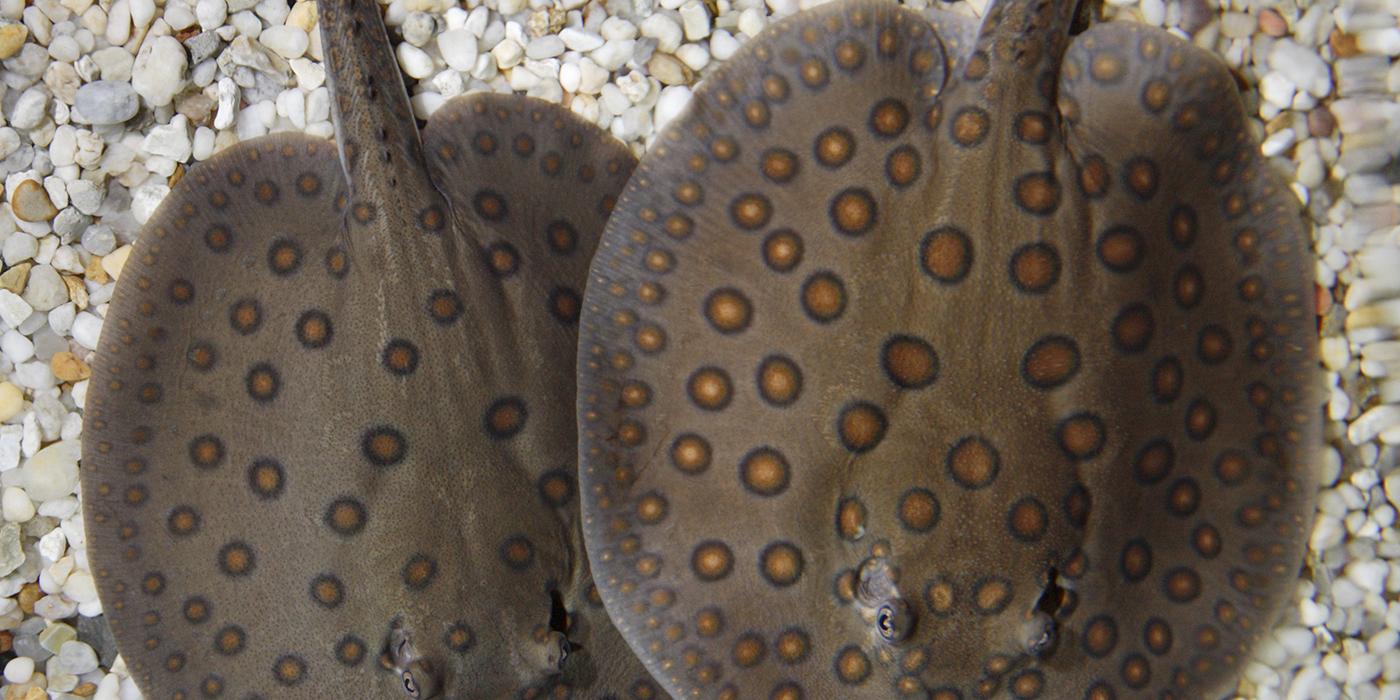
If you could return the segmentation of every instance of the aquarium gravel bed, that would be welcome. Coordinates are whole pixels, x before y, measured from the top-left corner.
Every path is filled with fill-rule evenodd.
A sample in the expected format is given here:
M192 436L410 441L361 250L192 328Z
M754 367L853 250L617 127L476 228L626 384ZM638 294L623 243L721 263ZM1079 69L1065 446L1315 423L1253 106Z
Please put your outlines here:
M82 418L92 358L112 291L137 233L187 168L238 141L289 129L329 138L333 132L314 3L307 0L0 0L0 171L4 186L0 214L0 537L0 700L55 698L139 698L105 624L84 548L84 527L78 505ZM1400 499L1400 167L1400 63L1400 3L1395 0L1107 0L1104 15L1166 28L1218 54L1236 71L1265 154L1285 173L1314 227L1320 337L1329 390L1321 498L1296 601L1245 669L1239 695L1254 698L1400 698L1400 540L1395 525ZM425 118L453 96L478 91L517 92L562 104L644 153L656 131L686 108L694 84L774 19L821 3L807 0L495 0L461 6L449 0L393 0L385 13L418 117ZM987 0L907 2L981 15Z

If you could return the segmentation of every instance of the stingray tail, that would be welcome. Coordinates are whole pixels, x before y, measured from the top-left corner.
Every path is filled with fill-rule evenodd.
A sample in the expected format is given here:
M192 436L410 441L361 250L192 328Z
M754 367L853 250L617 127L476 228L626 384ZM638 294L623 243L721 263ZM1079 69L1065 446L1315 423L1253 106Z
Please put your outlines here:
M332 103L333 118L343 167L354 197L355 183L383 183L394 189L405 171L421 171L424 161L421 143L406 89L395 62L384 58L394 55L378 4L373 0L318 0L319 23L328 67L327 76L336 99Z

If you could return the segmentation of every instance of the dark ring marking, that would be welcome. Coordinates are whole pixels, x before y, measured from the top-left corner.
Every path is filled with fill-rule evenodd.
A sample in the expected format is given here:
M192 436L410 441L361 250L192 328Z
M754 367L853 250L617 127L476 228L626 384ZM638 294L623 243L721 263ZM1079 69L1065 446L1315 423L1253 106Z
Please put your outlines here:
M513 571L525 571L533 564L535 557L535 549L533 543L526 537L522 535L513 535L505 540L501 545L498 554L503 564Z
M295 333L300 344L307 349L320 349L329 344L333 335L333 326L329 315L320 309L312 309L302 313L296 323Z
M274 400L280 392L280 374L271 364L263 362L253 365L249 370L245 379L245 384L249 397L260 403L268 403Z
M528 407L522 398L515 396L509 396L495 400L488 408L483 419L483 428L491 438L499 440L508 439L518 434L524 427L529 415Z
M269 249L267 256L268 267L273 273L279 276L287 276L295 273L301 264L302 252L300 245L293 240L282 238L275 241Z
M226 575L230 577L243 577L251 573L256 567L256 555L250 546L241 541L234 541L226 544L220 549L217 557L219 569Z
M250 488L257 497L263 500L273 499L281 495L285 489L285 470L279 462L271 458L261 458L251 463L247 471L247 477Z
M406 441L402 433L390 426L378 426L364 431L361 442L362 454L372 464L379 467L387 467L399 464L405 457L407 448Z
M419 360L419 351L413 343L403 339L397 338L389 341L382 350L381 357L381 363L384 368L394 375L402 377L410 375L416 370Z
M461 317L464 308L460 298L455 291L448 289L438 289L429 294L426 306L429 315L435 322L441 325L447 325L455 322Z
M367 519L367 512L363 504L351 497L342 497L333 501L327 508L323 521L330 529L342 536L352 536L360 533L365 526Z
M426 555L419 553L410 557L405 564L401 572L402 578L406 587L414 591L420 591L428 587L435 578L437 571L436 561Z

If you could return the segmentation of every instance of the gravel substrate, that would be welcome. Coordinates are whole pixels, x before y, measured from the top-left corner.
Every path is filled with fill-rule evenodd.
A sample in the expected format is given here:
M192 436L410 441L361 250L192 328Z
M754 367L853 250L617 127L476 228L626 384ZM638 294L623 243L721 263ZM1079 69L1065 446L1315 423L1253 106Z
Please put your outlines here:
M106 305L136 233L187 166L241 140L284 129L330 137L329 104L312 1L261 0L0 0L0 172L4 185L0 218L0 471L0 700L84 697L138 699L104 623L87 559L77 492L83 402ZM1167 28L1222 56L1244 81L1264 151L1287 173L1315 225L1322 349L1331 389L1322 497L1298 601L1247 667L1240 695L1261 698L1400 698L1400 538L1395 525L1400 496L1400 188L1400 63L1400 0L1107 0L1106 14ZM424 118L450 97L478 90L513 91L561 103L643 152L655 131L687 105L693 84L774 19L820 3L814 0L495 0L460 8L451 0L394 0L386 9L399 63L414 85L413 108ZM934 2L962 13L981 14L988 1Z

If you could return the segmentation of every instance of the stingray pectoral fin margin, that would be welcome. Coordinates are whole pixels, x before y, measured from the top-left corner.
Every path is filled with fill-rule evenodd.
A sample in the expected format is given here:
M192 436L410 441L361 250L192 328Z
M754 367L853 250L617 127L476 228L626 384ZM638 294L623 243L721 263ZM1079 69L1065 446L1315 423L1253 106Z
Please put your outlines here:
M538 333L575 333L587 268L605 223L637 161L621 142L559 106L526 96L478 94L451 101L433 115L422 136L432 178L449 202L457 221L471 236L475 250L528 327L517 332L530 338L539 319ZM563 358L548 358L549 368L539 368L562 381L572 373L572 363ZM444 226L444 219L424 222ZM438 212L424 212L425 217L438 217Z
M941 174L928 143L946 70L939 39L923 17L890 3L852 2L831 4L774 25L702 84L688 113L666 128L630 182L593 263L580 338L580 452L585 536L603 598L625 638L675 696L724 697L725 689L756 697L888 697L890 690L872 670L871 626L832 596L837 575L860 564L871 544L839 544L828 506L843 496L836 470L879 441L884 419L869 401L883 400L891 389L846 387L838 395L808 389L857 364L879 365L853 340L868 320L850 293L887 245L882 226L902 219L920 183ZM898 476L912 491L907 510L912 528L930 530L938 509L919 481ZM937 367L925 362L909 381L926 382ZM910 359L919 365L923 347L914 343Z
M426 157L433 180L448 202L456 231L445 231L448 222L435 211L423 212L425 229L465 234L459 244L485 278L463 283L492 291L477 298L499 306L476 310L485 318L476 342L496 350L476 360L481 372L515 388L510 397L494 403L481 422L493 445L519 450L518 474L498 474L498 464L478 464L484 475L521 478L533 491L529 509L544 508L568 528L572 582L558 581L561 625L573 649L560 674L528 689L543 696L569 692L591 697L661 697L665 695L617 633L594 590L579 529L574 403L577 326L588 267L605 223L636 161L623 144L559 106L527 97L479 94L452 100L434 114L423 134ZM513 517L526 520L537 516L518 503ZM494 488L475 490L477 499L495 499Z
M303 697L324 692L351 697L367 686L370 664L358 664L373 636L340 616L362 608L337 566L340 538L320 524L331 512L348 531L362 525L362 500L333 509L335 495L314 485L337 477L304 460L307 445L320 438L317 430L289 412L287 395L333 384L342 368L327 359L353 325L342 290L351 267L341 223L344 187L332 142L280 134L231 147L191 171L150 220L127 263L105 321L87 406L82 477L91 564L120 648L141 688L164 697L262 694L268 697ZM357 664L337 663L334 644L310 643L303 625L336 629L344 640L360 640L340 650Z
M1289 599L1311 522L1321 414L1309 241L1294 196L1248 134L1247 118L1229 71L1218 58L1163 32L1123 22L1095 26L1073 40L1061 69L1060 106L1069 150L1077 166L1077 184L1101 228L1093 232L1097 264L1113 279L1158 279L1167 301L1146 306L1146 287L1124 298L1104 330L1117 346L1113 370L1128 381L1115 391L1144 407L1127 427L1123 449L1130 468L1089 472L1084 479L1095 500L1084 548L1089 562L1104 562L1077 586L1082 608L1075 615L1087 651L1095 655L1128 654L1138 661L1118 679L1128 687L1168 680L1188 696L1227 693L1250 648ZM1109 620L1122 636L1144 639L1141 646L1108 642Z

